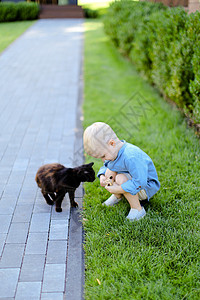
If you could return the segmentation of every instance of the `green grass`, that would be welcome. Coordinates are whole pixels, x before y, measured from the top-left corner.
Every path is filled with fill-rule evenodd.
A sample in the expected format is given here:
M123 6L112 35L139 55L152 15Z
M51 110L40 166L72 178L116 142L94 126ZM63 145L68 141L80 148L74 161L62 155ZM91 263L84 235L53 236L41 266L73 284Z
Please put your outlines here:
M85 43L84 76L85 83L84 94L84 128L96 121L101 121L109 123L117 133L119 137L140 147L152 158L156 167L161 184L161 189L145 206L147 213L146 217L137 223L129 223L126 219L129 210L129 206L125 199L114 208L104 207L100 204L108 198L108 193L104 188L100 187L98 178L93 184L89 183L85 185L84 212L86 268L85 275L85 300L103 300L170 299L187 299L196 300L200 298L200 274L199 251L200 247L199 222L200 180L199 172L200 163L199 141L196 137L194 131L186 127L185 122L179 112L173 108L158 94L156 90L141 78L135 70L133 65L119 54L105 35L100 21L85 23ZM87 156L87 161L95 161L96 172L103 163L98 160Z
M18 22L0 23L0 53L7 47L16 39L29 27L35 22L33 21L18 21Z
M104 0L100 1L86 0L79 0L78 3L78 5L80 5L85 9L89 9L93 11L96 11L98 15L98 17L101 17L106 14L107 10L108 6L109 8L110 3L114 1L115 0Z
M86 0L79 0L78 2L78 6L79 5L91 8L92 9L96 9L108 7L110 3L114 1L115 0L100 0L102 1L98 0L100 1Z
M114 0L101 0L97 1L89 0L78 0L78 5L80 5L84 7L87 7L91 9L99 9L106 8L111 4L109 3L116 1ZM138 0L131 0L134 1L140 1Z

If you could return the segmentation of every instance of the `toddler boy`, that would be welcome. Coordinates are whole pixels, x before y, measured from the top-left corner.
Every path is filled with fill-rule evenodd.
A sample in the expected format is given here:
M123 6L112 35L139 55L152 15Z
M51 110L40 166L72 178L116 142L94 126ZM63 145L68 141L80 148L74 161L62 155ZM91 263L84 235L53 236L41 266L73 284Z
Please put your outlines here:
M102 205L112 206L120 201L123 195L129 203L131 208L127 218L132 221L142 219L146 214L145 208L141 206L140 201L151 198L159 189L160 185L155 167L150 157L138 147L119 139L113 130L108 124L101 122L97 122L86 128L83 138L85 150L87 154L96 158L101 158L105 165L99 170L98 175L100 179L100 185L104 187L112 194Z

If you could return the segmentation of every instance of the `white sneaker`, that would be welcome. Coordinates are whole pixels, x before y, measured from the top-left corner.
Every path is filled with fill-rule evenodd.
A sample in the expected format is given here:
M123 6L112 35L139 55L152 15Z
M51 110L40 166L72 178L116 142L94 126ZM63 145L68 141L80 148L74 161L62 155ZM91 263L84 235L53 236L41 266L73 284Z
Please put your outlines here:
M136 221L141 219L142 218L146 215L146 212L144 208L142 206L142 210L140 211L139 211L136 209L131 208L131 209L127 217L125 217L131 221Z
M119 202L122 198L117 198L113 193L106 201L102 203L102 205L111 206L113 206Z

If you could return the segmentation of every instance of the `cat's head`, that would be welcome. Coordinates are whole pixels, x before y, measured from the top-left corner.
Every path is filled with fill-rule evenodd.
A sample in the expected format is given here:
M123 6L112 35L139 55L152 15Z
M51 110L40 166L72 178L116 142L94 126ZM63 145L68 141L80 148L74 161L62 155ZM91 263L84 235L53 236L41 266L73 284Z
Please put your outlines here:
M93 162L91 163L82 165L76 168L77 172L77 175L81 182L93 182L95 179L95 172L92 167L94 163Z

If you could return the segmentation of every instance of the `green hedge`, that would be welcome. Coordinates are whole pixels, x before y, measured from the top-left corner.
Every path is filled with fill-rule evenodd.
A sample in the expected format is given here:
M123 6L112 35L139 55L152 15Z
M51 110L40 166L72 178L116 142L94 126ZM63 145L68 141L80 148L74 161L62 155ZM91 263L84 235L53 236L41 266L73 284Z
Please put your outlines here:
M20 2L16 3L12 2L1 2L0 5L0 22L22 21L25 20L33 20L38 18L39 12L39 8L38 4L34 3Z
M99 16L98 10L87 8L86 7L82 9L84 9L84 12L85 18L91 18L92 19L100 17Z
M158 3L123 1L113 2L110 7L104 21L105 32L109 35L114 43L120 50L123 54L128 56L138 69L153 85L154 83L161 93L175 102L178 106L184 110L186 114L193 118L196 123L200 123L200 13L190 14L186 13L184 9L180 8L168 8Z

